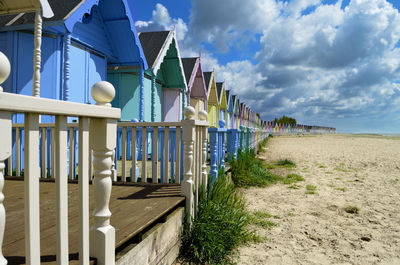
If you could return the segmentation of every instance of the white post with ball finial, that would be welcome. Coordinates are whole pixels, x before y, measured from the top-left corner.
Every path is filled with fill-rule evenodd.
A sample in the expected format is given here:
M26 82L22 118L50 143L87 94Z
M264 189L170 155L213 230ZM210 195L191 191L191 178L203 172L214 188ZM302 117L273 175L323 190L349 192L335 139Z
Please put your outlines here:
M193 190L194 186L193 174L194 150L195 128L195 119L194 121L195 113L195 109L191 106L186 106L184 112L185 120L182 121L183 134L184 154L183 153L184 161L184 170L183 174L184 178L181 188L182 195L186 197L186 212L189 216L189 223L191 223L191 218L194 217L194 194Z
M94 224L90 230L90 256L97 258L97 264L102 265L111 265L115 264L115 228L110 223L111 213L109 209L109 204L112 186L112 158L116 143L116 134L117 128L115 119L93 118L90 121L90 146L93 150L93 157L94 177L93 181L95 204L95 208L93 212ZM107 107L111 107L110 103L113 99L115 95L115 89L111 83L104 81L99 81L92 88L91 94L97 105Z
M0 137L1 141L0 156L0 264L7 264L7 261L4 257L2 253L2 246L4 235L5 228L6 214L5 209L3 204L4 198L3 190L4 184L4 171L5 165L4 160L10 157L11 153L12 138L11 134L12 130L11 113L2 111L0 114ZM10 73L10 64L7 57L0 51L0 85L3 83L8 77ZM0 88L0 93L4 92L1 85Z

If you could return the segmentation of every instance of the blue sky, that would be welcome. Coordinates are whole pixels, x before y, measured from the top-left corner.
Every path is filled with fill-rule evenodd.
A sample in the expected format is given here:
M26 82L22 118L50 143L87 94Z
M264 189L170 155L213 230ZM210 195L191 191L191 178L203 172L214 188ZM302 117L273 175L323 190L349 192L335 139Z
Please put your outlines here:
M332 126L343 132L364 132L393 133L400 132L400 0L258 0L247 1L239 0L158 0L132 0L134 9L137 29L141 31L162 30L176 28L182 57L196 56L201 53L204 70L215 70L217 81L225 81L227 89L231 89L243 101L267 121L285 114L296 118L299 123Z

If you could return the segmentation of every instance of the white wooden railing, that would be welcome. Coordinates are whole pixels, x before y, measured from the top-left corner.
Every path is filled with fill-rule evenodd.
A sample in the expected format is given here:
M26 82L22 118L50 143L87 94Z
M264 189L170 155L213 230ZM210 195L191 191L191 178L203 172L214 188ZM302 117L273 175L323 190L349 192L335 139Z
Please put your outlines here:
M54 170L56 197L57 264L69 264L68 237L68 208L67 135L68 130L67 117L79 117L79 235L80 239L79 254L80 264L89 264L89 256L97 258L97 264L115 264L115 229L110 223L111 214L109 207L112 183L111 176L112 157L115 146L116 130L116 120L120 118L120 109L111 108L110 103L115 94L113 86L106 82L98 82L92 88L92 95L97 105L89 105L0 92L0 137L1 141L0 156L0 247L2 247L5 225L6 213L3 204L4 196L3 192L5 159L9 158L11 154L12 128L12 114L17 113L24 114L24 174L25 228L25 252L27 264L40 264L40 249L39 178L41 174L39 164L39 125L40 115L49 115L54 116L55 120L53 139L54 153ZM93 183L95 203L95 208L92 214L94 218L94 225L89 229L89 149L93 149L93 158L94 176ZM0 85L8 76L3 67L4 62L0 62ZM0 253L0 264L7 264L5 257Z

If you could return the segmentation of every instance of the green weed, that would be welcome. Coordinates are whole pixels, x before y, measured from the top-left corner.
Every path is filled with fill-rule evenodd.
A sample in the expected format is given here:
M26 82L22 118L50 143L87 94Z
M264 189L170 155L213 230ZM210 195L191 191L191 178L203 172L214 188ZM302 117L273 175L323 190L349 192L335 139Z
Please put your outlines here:
M356 206L351 205L347 206L344 208L345 212L352 214L358 214L360 210L357 206Z
M281 159L277 161L276 165L283 167L294 167L297 165L294 162L288 159Z
M293 174L289 174L284 178L282 180L283 184L290 184L295 183L300 181L304 181L305 179L301 176L297 174L291 173Z
M182 246L180 252L180 257L186 262L190 264L208 264L212 265L223 264L236 264L232 257L236 248L243 243L251 241L260 241L263 239L247 229L253 218L245 209L245 201L232 182L228 181L226 175L222 173L215 179L210 177L208 181L207 194L200 188L198 211L196 218L192 219L191 225L186 217L182 239Z
M247 188L253 186L260 187L264 187L276 183L283 178L268 171L263 161L257 158L253 150L248 150L244 151L240 150L238 152L237 159L231 162L231 175L233 181L237 187L242 187Z
M312 185L306 185L306 192L304 193L309 194L317 194L316 190L317 188L316 186Z

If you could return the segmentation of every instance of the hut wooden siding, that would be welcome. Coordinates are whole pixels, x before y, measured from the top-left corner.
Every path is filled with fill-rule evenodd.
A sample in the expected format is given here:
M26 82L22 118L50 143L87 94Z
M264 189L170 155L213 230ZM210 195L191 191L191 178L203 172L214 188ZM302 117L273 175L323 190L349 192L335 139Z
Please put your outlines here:
M91 86L98 81L107 79L107 66L132 65L143 68L147 67L141 46L137 38L132 12L127 0L102 0L98 1L92 0L81 1L75 0L67 1L55 0L51 3L54 7L54 17L47 19L43 19L42 58L40 97L65 100L83 103L94 103L90 95ZM33 34L34 14L26 13L10 25L7 25L16 15L1 16L0 21L0 50L6 54L11 61L12 73L10 77L3 86L5 91L20 94L31 95L32 86L33 56ZM15 115L14 122L23 122L21 115ZM54 122L53 118L45 116L42 122Z
M176 38L176 31L143 32L139 33L139 37L150 69L145 71L144 94L144 117L145 121L180 121L183 116L183 108L187 105L187 101L185 97L187 92L187 87L183 67L181 61L178 44ZM150 84L147 80L145 79L150 79Z
M204 72L204 77L206 85L208 98L207 106L208 116L208 121L210 125L210 127L218 127L218 104L219 104L217 91L216 87L215 76L214 72Z
M231 90L226 90L227 106L227 117L226 128L231 129L235 128L234 127L233 115L234 107L233 100L234 102L233 96L231 92Z
M217 82L216 84L218 96L218 124L219 122L219 121L223 121L225 123L224 128L226 128L226 120L227 106L227 102L225 90L225 83L223 82Z
M182 58L182 62L185 72L185 76L187 84L188 90L188 96L189 94L188 100L190 104L196 111L196 119L197 117L198 111L207 109L206 105L207 103L207 93L206 86L201 65L201 60L199 56L195 58Z
M237 96L236 95L232 95L233 112L232 113L232 128L234 129L238 129L238 108L239 100Z

